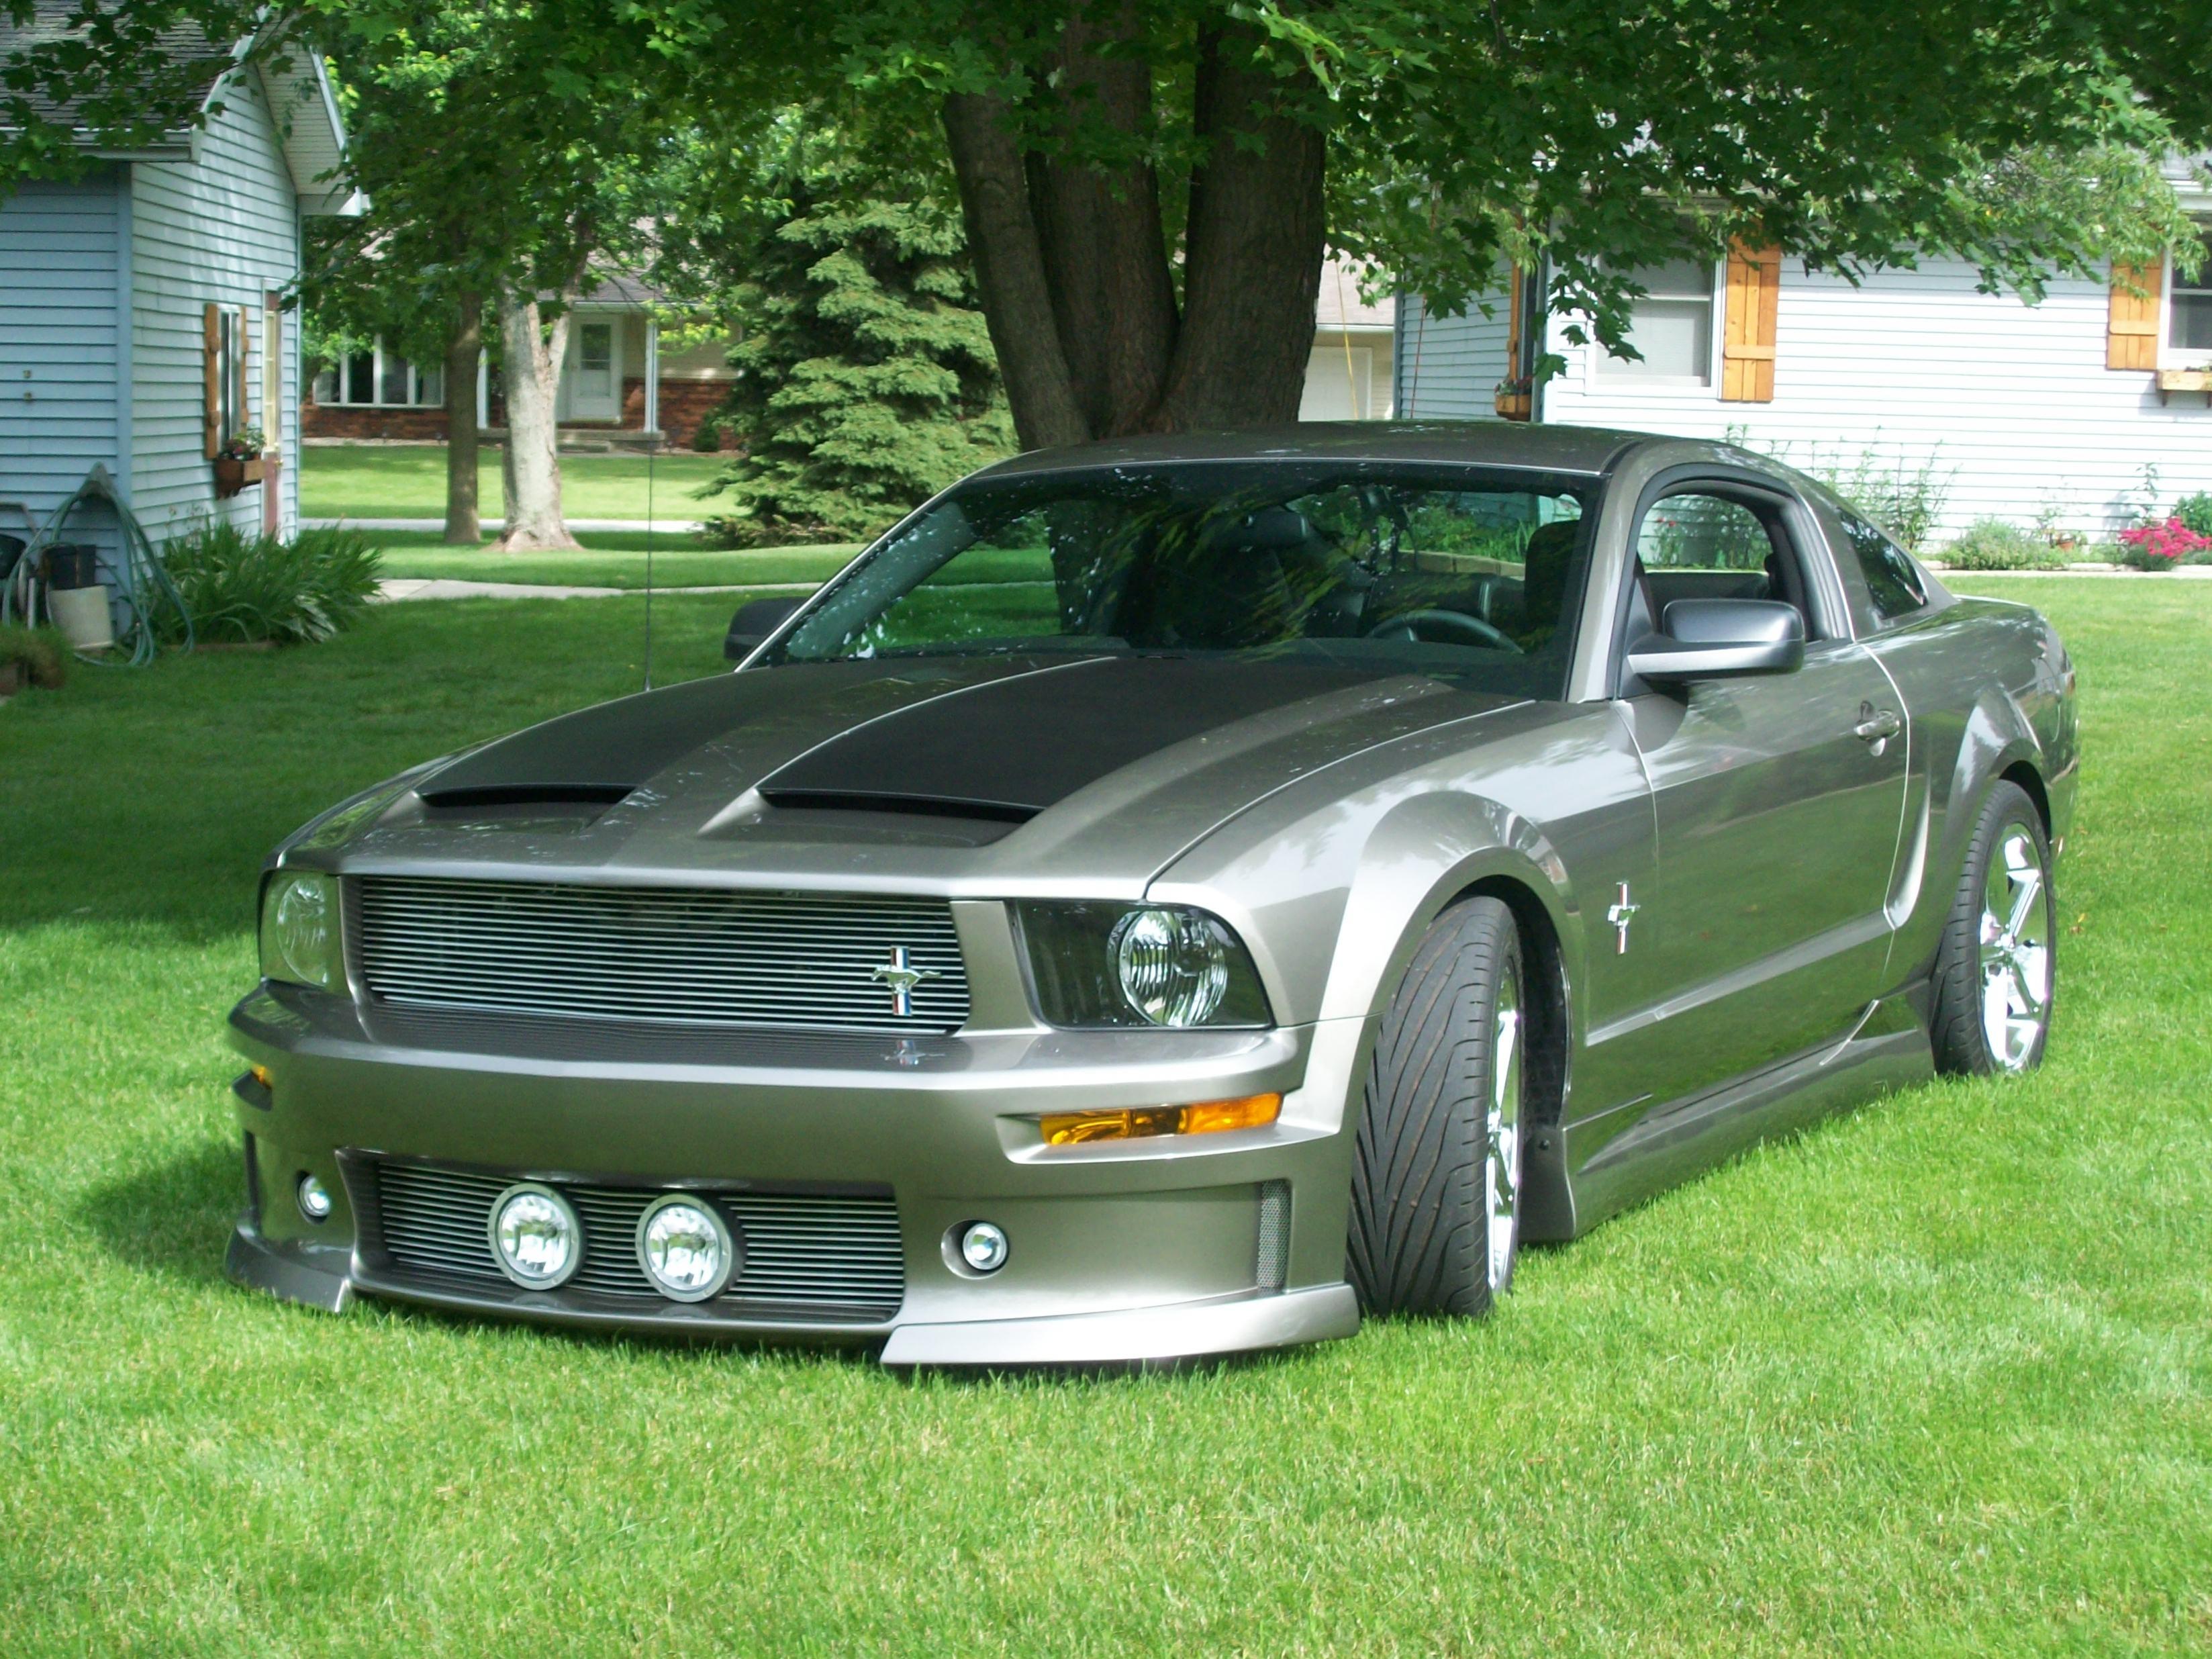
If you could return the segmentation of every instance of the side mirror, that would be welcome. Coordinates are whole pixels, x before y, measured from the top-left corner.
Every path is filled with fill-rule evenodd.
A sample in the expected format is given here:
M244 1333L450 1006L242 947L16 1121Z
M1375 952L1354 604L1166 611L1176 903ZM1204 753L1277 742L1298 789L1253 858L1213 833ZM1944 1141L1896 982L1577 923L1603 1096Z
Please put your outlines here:
M724 655L728 661L740 661L760 646L798 610L804 601L798 598L773 598L753 600L737 609L724 642Z
M1802 615L1789 604L1761 599L1681 599L1666 605L1662 633L1647 635L1631 647L1626 665L1631 673L1654 684L1679 683L1703 678L1792 672L1801 666L1804 657L1804 631Z

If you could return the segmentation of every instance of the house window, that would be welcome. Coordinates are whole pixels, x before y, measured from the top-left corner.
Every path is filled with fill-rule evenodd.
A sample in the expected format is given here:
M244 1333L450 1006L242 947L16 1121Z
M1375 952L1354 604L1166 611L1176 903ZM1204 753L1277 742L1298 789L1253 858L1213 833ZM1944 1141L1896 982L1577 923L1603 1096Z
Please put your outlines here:
M1711 383L1715 303L1714 270L1711 264L1679 259L1659 265L1637 267L1624 273L1648 292L1633 301L1626 343L1642 355L1638 359L1618 357L1597 347L1595 372L1601 379L1702 384Z
M440 406L443 401L442 370L420 368L390 349L379 338L370 350L353 353L319 374L313 385L316 401L319 406Z
M2212 356L2212 233L2204 238L2204 260L2193 276L2185 276L2177 269L2172 274L2166 341L2166 356L2187 358L2192 367Z

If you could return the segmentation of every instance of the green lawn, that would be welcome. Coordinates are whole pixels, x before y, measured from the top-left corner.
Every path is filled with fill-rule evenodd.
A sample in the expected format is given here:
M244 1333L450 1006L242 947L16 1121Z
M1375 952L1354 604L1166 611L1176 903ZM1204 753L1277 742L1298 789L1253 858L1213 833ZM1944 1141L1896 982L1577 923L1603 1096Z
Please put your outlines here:
M446 451L436 445L313 446L301 451L301 513L307 517L442 518L445 511ZM647 515L647 457L625 453L562 455L563 511L573 519L645 520ZM725 463L719 456L674 450L653 459L653 512L656 520L685 521L705 518L717 510L713 501L699 500L695 492L714 477ZM488 447L482 453L479 472L480 511L488 518L504 512L500 452Z
M1482 1326L1396 1322L1322 1350L1179 1377L903 1381L852 1358L599 1340L372 1309L335 1321L230 1288L218 1269L240 1178L220 1017L254 971L248 912L262 850L320 805L409 761L635 684L638 601L398 605L329 646L98 673L0 709L0 1647L15 1653L759 1653L2175 1654L2212 1646L2212 594L2197 586L2010 580L1989 588L2049 606L2081 662L2087 774L2063 880L2063 1005L2049 1066L2032 1079L1924 1087L1742 1160L1561 1249L1532 1252L1501 1315ZM727 604L701 597L660 608L662 673L708 672Z
M433 532L380 532L374 537L383 552L382 574L386 578L433 577L521 583L642 588L646 583L646 537L636 532L592 532L580 537L586 550L574 553L498 554L488 544L476 550L445 546ZM811 588L836 574L859 550L858 543L744 550L705 550L686 536L661 534L652 540L653 581L660 587L746 585L782 585Z

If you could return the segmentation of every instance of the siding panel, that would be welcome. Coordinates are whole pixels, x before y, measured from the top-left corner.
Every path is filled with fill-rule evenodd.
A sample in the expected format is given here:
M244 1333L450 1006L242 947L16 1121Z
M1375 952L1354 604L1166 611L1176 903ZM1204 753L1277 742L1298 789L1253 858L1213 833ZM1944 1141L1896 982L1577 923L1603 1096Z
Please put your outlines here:
M223 112L204 132L198 161L141 164L134 169L132 273L135 317L132 333L134 506L156 540L216 515L250 531L261 523L263 485L252 485L227 501L217 501L204 448L202 317L206 303L250 311L252 352L247 366L247 408L254 422L277 431L287 458L298 456L297 398L290 390L275 422L262 407L263 301L266 290L288 289L298 270L297 206L277 128L256 79L226 86ZM281 473L282 522L288 530L296 524L296 465ZM287 319L285 353L290 357L295 329ZM295 390L296 369L284 379Z
M117 258L125 172L110 167L73 183L27 182L0 199L0 502L18 503L42 523L76 490L94 463L117 471L118 345ZM66 532L70 540L94 542L112 556L119 543L111 514L84 509L71 518ZM0 533L21 534L25 520L15 506L0 507Z
M1976 291L1976 272L1963 262L1929 260L1917 270L1873 273L1858 287L1784 261L1778 303L1773 401L1755 405L1721 401L1717 386L1644 386L1591 374L1596 348L1567 344L1563 318L1551 319L1549 345L1568 365L1543 393L1546 422L1742 441L1807 470L1851 472L1865 459L1881 473L1932 467L1950 483L1936 544L1985 514L2027 524L2048 509L2063 526L2096 535L2123 526L2146 504L2145 471L2154 469L2159 503L2212 484L2212 413L2202 394L2178 394L2161 405L2152 374L2106 368L2109 287L2104 280L2054 280L2041 306ZM1431 321L1425 374L1402 408L1407 416L1474 414L1497 376L1463 360L1486 334L1475 318Z

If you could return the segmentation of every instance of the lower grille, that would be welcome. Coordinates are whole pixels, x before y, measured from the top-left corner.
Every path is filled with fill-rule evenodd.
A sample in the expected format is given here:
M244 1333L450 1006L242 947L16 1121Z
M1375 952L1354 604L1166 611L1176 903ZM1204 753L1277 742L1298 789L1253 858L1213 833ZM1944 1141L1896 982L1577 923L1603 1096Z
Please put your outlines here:
M903 1297L903 1259L895 1200L890 1196L738 1192L705 1193L721 1211L741 1249L741 1270L723 1295L705 1305L729 1314L752 1309L775 1315L878 1323L895 1315ZM379 1163L372 1166L378 1242L395 1267L410 1273L509 1288L495 1259L487 1234L493 1201L512 1182L506 1177L416 1164ZM663 1189L602 1187L554 1182L574 1206L585 1229L585 1261L564 1290L663 1303L635 1259L635 1231L640 1217Z

